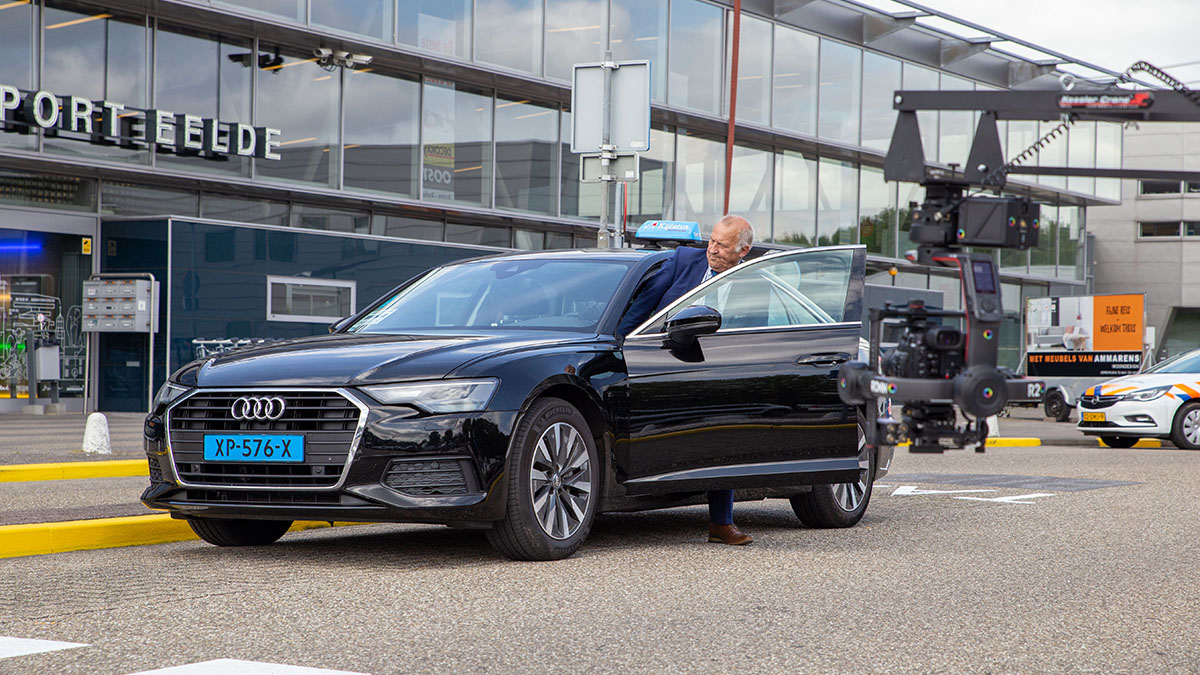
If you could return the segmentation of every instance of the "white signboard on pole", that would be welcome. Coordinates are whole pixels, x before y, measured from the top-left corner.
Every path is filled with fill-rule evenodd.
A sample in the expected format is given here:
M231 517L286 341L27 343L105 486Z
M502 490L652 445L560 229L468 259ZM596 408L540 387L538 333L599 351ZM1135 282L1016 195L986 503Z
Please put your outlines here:
M609 145L614 146L612 151L618 153L644 152L649 149L650 129L650 64L648 60L619 62L611 70L611 104ZM600 151L603 143L604 105L604 69L601 63L575 65L572 94L572 137L571 152L576 153L592 153Z

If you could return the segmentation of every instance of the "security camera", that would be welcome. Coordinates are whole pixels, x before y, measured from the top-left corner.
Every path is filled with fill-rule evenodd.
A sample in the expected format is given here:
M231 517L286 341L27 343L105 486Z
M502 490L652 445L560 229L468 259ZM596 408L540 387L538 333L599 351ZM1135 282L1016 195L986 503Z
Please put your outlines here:
M348 54L347 60L351 66L365 66L369 64L373 61L373 56L365 54Z
M319 59L328 59L333 55L333 51L331 49L324 47L320 47L313 50L313 55Z

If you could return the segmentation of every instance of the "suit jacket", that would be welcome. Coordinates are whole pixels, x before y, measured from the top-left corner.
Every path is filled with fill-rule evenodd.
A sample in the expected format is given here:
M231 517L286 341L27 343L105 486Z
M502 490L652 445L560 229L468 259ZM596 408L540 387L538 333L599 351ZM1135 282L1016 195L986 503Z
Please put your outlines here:
M680 246L655 274L646 286L635 298L622 320L616 332L618 337L623 337L655 313L700 284L709 268L705 249Z

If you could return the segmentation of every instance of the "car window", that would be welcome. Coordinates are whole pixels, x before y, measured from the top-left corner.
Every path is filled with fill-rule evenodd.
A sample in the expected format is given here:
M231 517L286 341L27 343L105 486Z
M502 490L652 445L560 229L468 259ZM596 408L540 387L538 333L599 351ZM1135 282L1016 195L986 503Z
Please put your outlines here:
M710 306L722 314L722 329L753 328L816 325L837 323L843 320L847 291L851 278L853 249L836 249L829 251L808 252L799 256L781 256L756 262L749 268L731 270L704 287L687 296L654 325L649 332L661 332L665 320L684 307L696 305Z
M405 332L417 330L472 329L495 327L587 331L594 330L619 284L628 272L630 266L624 262L521 259L481 261L439 269L398 292L350 327L348 332Z
M1150 373L1200 373L1200 350L1196 350L1178 356L1159 363L1147 369L1143 372Z

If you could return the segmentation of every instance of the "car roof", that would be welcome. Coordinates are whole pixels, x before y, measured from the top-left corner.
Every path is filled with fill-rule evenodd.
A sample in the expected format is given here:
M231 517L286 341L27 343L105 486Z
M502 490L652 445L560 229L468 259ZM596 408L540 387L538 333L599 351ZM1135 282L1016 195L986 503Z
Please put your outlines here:
M509 253L503 253L447 263L447 265L466 264L482 261L517 260L587 260L625 262L634 262L644 260L656 254L669 254L671 250L661 249L645 249L614 248L610 249L559 249L540 251L525 251Z

